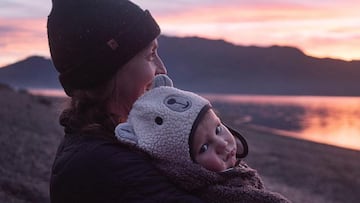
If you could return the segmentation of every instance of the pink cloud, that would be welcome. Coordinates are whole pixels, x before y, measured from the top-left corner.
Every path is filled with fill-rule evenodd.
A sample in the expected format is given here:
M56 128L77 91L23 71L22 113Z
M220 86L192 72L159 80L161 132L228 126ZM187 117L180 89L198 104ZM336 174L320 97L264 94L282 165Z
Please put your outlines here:
M282 45L292 46L300 48L307 53L319 56L329 56L346 59L353 58L360 58L359 38L355 35L360 33L360 14L358 10L360 2L353 0L335 0L330 3L326 2L305 0L299 1L266 1L242 1L230 0L225 2L219 1L201 1L182 3L174 1L159 4L155 2L139 1L142 8L148 8L153 14L159 23L164 34L180 36L195 36L218 39L223 39L241 45L252 45L261 46ZM46 17L50 7L46 11L41 18L33 19L9 18L5 19L0 16L0 66L34 54L49 56L46 33Z
M0 67L7 64L32 55L39 55L48 56L47 38L46 31L46 19L0 19L0 34L1 42L0 51L2 55L0 59Z

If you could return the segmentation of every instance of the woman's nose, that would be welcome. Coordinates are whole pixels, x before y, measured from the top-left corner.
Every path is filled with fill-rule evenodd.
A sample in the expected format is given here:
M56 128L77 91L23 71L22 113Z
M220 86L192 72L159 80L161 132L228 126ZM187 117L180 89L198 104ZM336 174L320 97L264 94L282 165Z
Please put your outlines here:
M167 70L165 66L160 57L159 56L156 64L157 68L156 66L156 74L167 74Z

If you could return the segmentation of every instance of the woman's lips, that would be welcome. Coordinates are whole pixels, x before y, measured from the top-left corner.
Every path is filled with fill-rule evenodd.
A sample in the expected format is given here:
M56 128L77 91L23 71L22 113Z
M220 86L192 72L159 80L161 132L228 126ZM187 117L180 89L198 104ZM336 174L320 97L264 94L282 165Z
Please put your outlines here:
M145 92L149 91L152 87L152 83L148 83L150 84L146 85L145 89L144 93Z

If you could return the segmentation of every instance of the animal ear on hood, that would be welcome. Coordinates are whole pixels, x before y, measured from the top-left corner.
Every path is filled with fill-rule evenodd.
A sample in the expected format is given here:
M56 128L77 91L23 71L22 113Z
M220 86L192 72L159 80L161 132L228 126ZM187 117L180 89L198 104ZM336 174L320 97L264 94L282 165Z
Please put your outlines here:
M115 129L115 136L119 141L133 145L137 145L138 141L138 138L135 133L131 124L127 122L123 123L120 123Z
M166 86L173 87L173 81L165 74L159 74L154 77L153 82L151 88L152 89L157 87Z

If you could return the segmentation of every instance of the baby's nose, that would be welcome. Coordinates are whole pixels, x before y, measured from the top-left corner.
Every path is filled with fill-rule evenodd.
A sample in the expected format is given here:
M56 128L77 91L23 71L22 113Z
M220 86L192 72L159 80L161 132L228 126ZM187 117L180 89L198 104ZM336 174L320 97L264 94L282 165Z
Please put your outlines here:
M226 151L226 146L227 148L228 143L225 139L221 138L219 138L216 143L218 153L222 153L222 152Z

